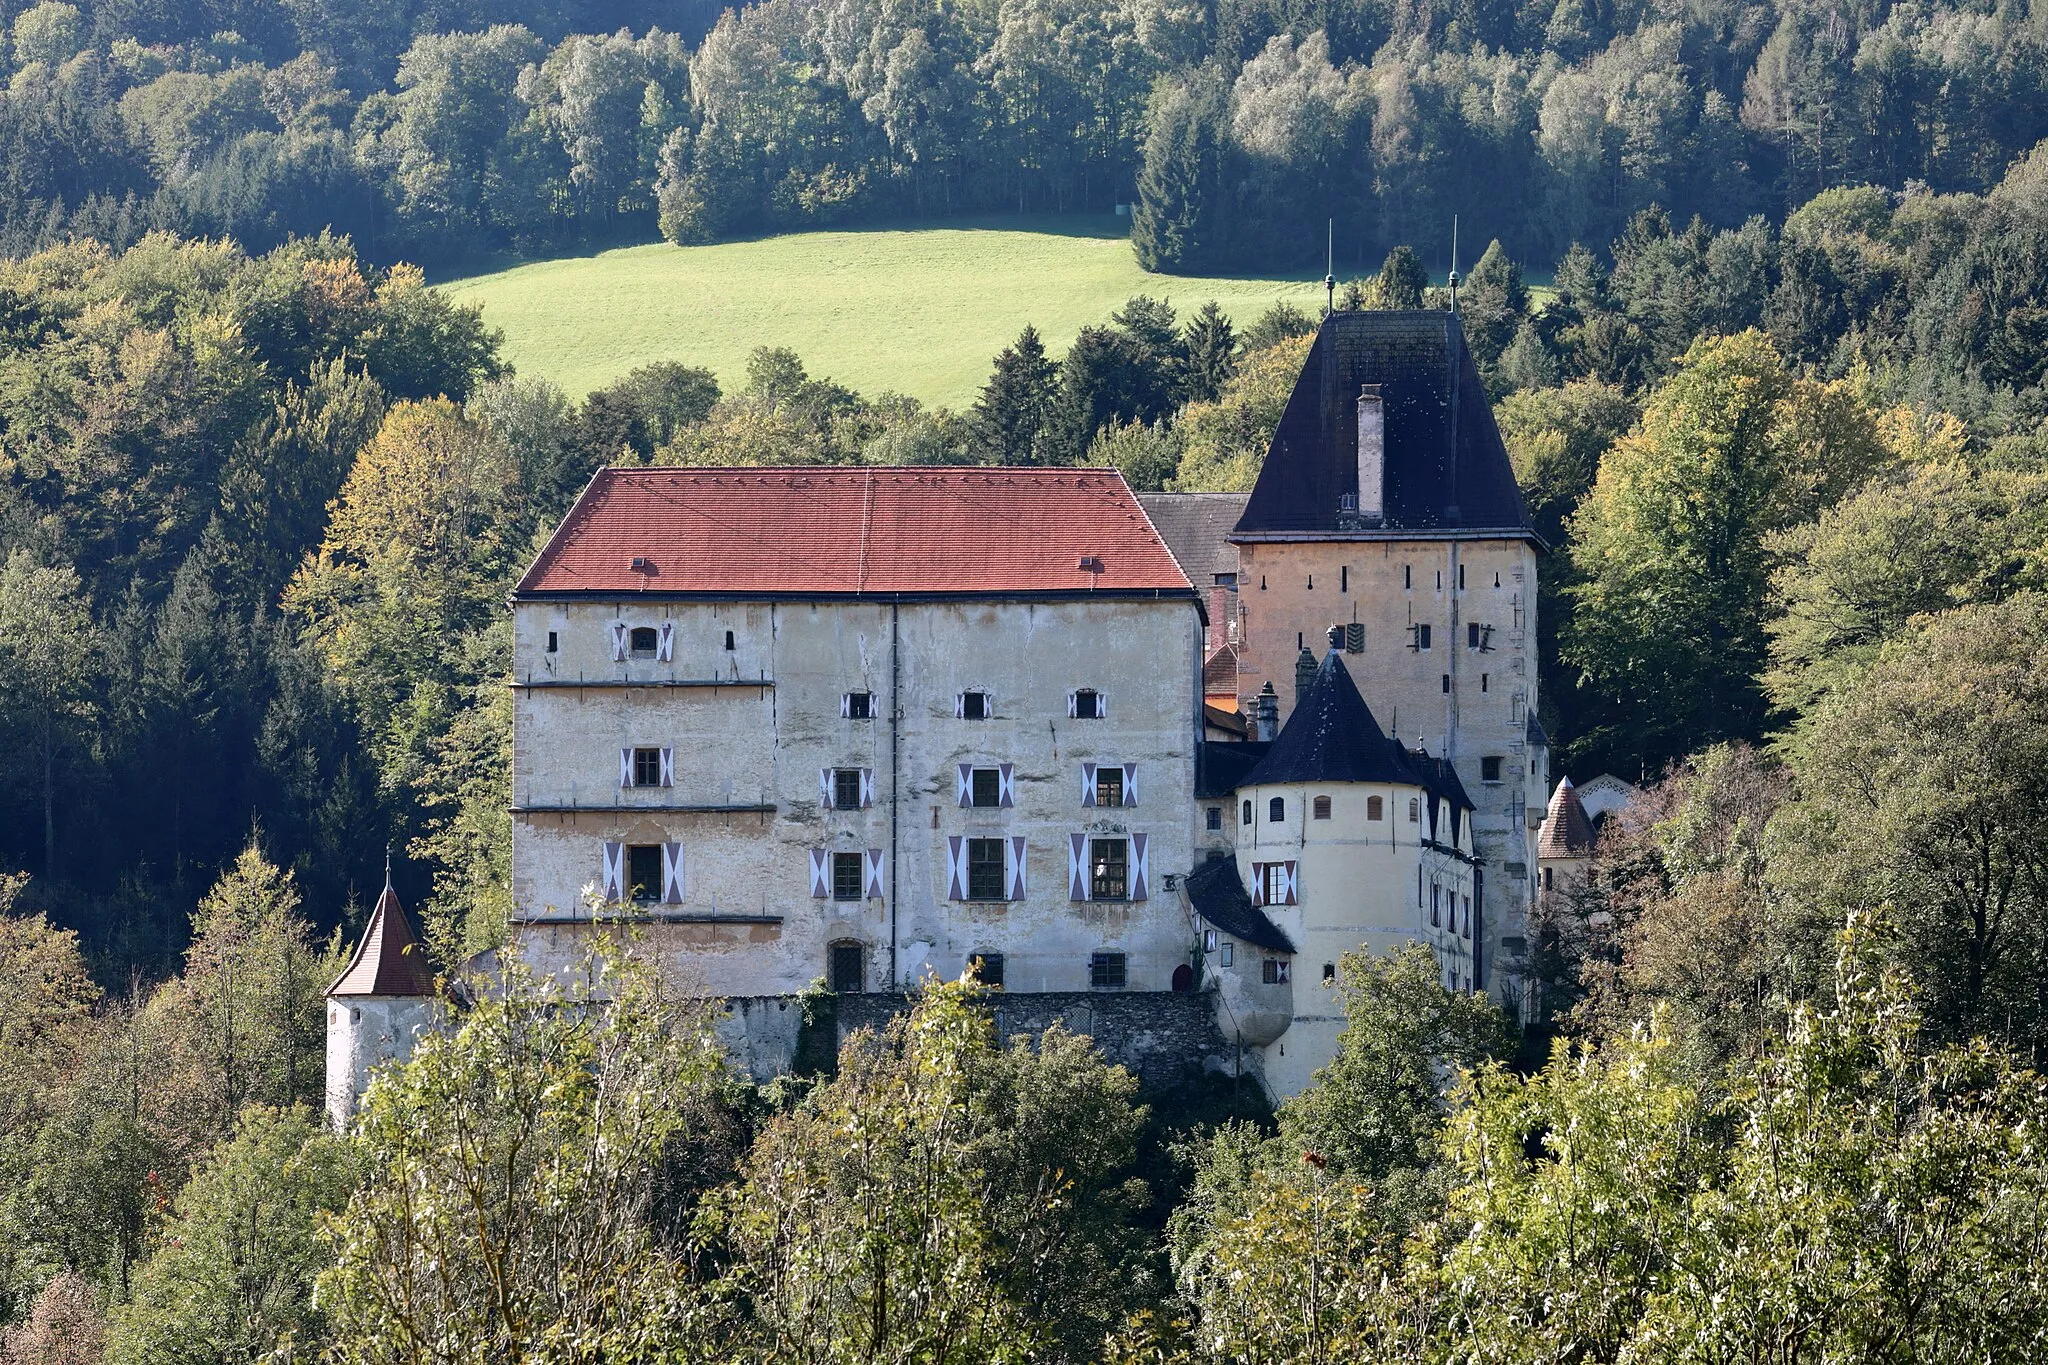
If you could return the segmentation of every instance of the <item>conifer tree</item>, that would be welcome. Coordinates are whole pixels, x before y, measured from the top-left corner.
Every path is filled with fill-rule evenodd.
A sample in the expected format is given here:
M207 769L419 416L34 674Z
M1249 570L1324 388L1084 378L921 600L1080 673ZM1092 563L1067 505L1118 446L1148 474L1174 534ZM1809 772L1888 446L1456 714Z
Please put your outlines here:
M975 449L985 462L1006 465L1042 463L1040 437L1049 424L1061 366L1047 355L1036 329L1028 324L1015 342L998 354L990 377L974 407Z
M1138 200L1132 215L1132 239L1138 263L1149 272L1186 271L1218 250L1216 220L1221 198L1220 160L1227 101L1219 83L1201 75L1183 83L1163 84L1153 98L1143 162L1138 179Z
M1184 333L1186 397L1191 401L1215 401L1236 368L1237 339L1232 323L1212 299L1188 320Z

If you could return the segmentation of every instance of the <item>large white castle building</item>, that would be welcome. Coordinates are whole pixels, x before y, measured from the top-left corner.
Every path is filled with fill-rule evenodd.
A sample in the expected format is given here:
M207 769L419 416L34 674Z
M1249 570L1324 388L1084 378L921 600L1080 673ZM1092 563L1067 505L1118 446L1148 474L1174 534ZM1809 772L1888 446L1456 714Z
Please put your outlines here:
M1538 885L1536 844L1549 790L1547 745L1536 719L1536 539L1455 316L1419 310L1326 317L1250 495L1134 495L1115 471L1029 468L617 468L595 477L514 592L513 931L530 959L567 962L599 927L633 922L646 948L695 990L737 1000L791 997L821 983L840 996L896 994L970 969L1008 996L1201 996L1222 1036L1276 1098L1298 1091L1332 1052L1342 1021L1334 983L1345 951L1428 943L1449 986L1521 1008L1523 928ZM351 1011L388 1029L388 1002L360 994L379 974L352 969L333 996L331 1108L345 1118L369 1061L399 1045L354 1036ZM747 1059L758 1071L788 1062L755 1039Z

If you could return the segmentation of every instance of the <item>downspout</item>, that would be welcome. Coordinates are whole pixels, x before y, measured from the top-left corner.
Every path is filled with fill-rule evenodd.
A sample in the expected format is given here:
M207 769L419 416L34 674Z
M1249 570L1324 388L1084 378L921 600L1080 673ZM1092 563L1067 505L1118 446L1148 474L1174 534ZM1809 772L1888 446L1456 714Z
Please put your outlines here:
M898 962L898 896L900 853L899 824L899 779L900 657L899 604L892 600L891 607L890 767L889 946L891 989L895 989L900 981Z

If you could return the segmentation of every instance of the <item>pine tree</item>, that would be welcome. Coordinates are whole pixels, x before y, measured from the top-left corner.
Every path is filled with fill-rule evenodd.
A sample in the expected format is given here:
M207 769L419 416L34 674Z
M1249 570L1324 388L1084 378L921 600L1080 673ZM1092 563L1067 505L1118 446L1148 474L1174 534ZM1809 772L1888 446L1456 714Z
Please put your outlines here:
M985 462L1006 465L1041 463L1041 435L1049 424L1061 366L1047 355L1035 328L1027 324L1017 341L996 356L992 373L973 409L975 450Z
M1152 102L1132 224L1133 247L1141 268L1157 272L1186 271L1219 250L1220 164L1225 101L1219 83L1199 75L1188 82L1162 85Z
M1404 244L1396 247L1386 256L1376 281L1376 296L1371 305L1381 309L1418 309L1422 307L1424 290L1429 286L1427 272L1419 257L1412 248Z
M1230 320L1213 299L1188 320L1183 338L1186 357L1185 380L1188 401L1215 401L1236 367L1237 339Z

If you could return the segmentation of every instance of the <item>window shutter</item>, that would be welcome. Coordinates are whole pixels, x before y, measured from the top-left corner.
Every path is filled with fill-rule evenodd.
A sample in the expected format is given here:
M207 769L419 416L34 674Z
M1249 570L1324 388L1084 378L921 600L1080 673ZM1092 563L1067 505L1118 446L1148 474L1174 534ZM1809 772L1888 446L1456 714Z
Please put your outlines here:
M1067 695L1067 714L1069 718L1076 718L1078 714L1078 692L1070 691Z
M660 751L659 765L660 779L660 785L664 788L671 788L674 784L674 774L673 751L672 747L662 747Z
M865 894L872 899L884 896L883 881L883 851L878 849L868 849L865 855Z
M1148 875L1147 852L1148 836L1143 833L1134 833L1131 838L1132 884L1132 901L1144 901L1148 899Z
M1009 763L998 764L998 773L999 807L1012 808L1015 804L1014 765Z
M1081 766L1081 806L1092 807L1096 805L1096 776L1097 764L1084 762Z
M1095 699L1095 719L1107 719L1107 707L1106 692L1098 690Z
M1252 873L1251 902L1256 908L1265 905L1265 864L1254 861L1251 865Z
M673 621L664 621L658 629L656 659L661 662L668 662L672 660L674 629Z
M626 660L628 655L628 628L624 622L617 622L612 625L612 655L614 661L622 662Z
M662 847L663 902L672 905L681 904L684 896L683 886L684 872L683 849L681 842L665 842Z
M872 808L874 801L874 771L870 768L861 768L860 773L859 785L860 791L860 804L862 809Z
M961 807L969 807L972 802L972 764L957 764L957 782L956 786L957 804Z
M606 841L602 845L601 876L601 895L606 902L614 902L624 899L624 846L622 842Z
M955 705L954 714L955 718L964 718L965 711L964 692L955 693Z
M1026 857L1025 853L1026 845L1023 836L1012 836L1009 840L1009 858L1006 870L1008 876L1007 899L1014 901L1024 899L1027 893Z
M624 788L630 788L634 786L633 758L633 750L629 747L620 749L620 786Z
M1124 785L1123 804L1128 807L1135 807L1138 803L1137 764L1123 764Z
M1086 877L1086 835L1081 833L1074 833L1069 835L1069 866L1070 900L1083 901L1088 899L1088 885Z
M842 693L840 704L840 716L843 718L850 718L851 702L851 693Z
M1283 863L1285 874L1285 895L1284 904L1292 906L1299 904L1298 863L1293 861Z
M818 769L820 789L820 810L835 809L834 771L829 768Z
M822 849L813 849L809 851L810 873L810 893L813 898L827 898L830 893L829 862L829 853Z
M949 900L962 901L966 899L964 858L964 839L960 836L948 836Z

